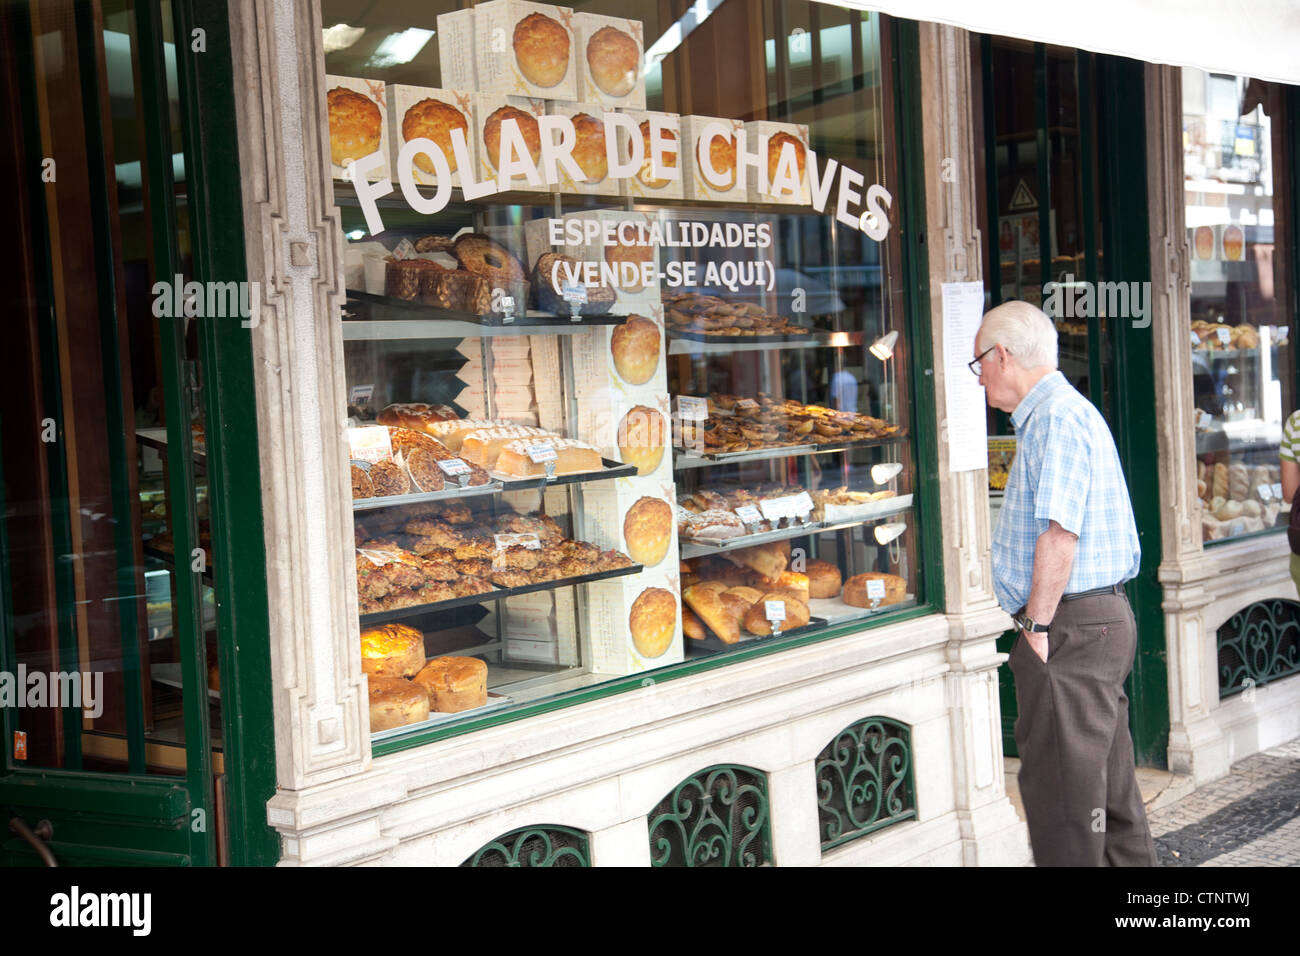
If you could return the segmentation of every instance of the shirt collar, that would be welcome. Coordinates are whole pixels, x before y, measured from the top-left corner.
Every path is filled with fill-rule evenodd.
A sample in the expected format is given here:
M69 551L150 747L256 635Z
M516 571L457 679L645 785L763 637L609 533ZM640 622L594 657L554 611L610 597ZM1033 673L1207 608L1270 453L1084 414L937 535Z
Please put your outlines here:
M1063 384L1069 384L1059 370L1055 370L1038 381L1025 396L1013 412L1010 419L1018 432L1025 424L1033 412L1043 401Z

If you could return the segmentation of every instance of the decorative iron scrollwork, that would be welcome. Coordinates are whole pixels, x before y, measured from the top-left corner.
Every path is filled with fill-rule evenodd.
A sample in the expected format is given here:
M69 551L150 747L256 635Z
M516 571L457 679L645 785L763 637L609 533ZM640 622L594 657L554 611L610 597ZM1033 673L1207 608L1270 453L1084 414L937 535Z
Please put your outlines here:
M885 718L873 717L856 722L843 730L821 751L815 766L818 791L819 822L823 851L882 828L915 817L910 734L907 725Z
M1289 600L1276 599L1248 605L1217 630L1219 691L1221 698L1300 672L1300 604Z
M760 771L738 766L715 766L704 770L682 782L650 814L649 833L653 866L723 867L730 866L758 866L771 861L768 796L765 776Z
M460 865L463 867L587 867L591 866L587 833L563 826L538 826L520 828L500 836L486 844Z

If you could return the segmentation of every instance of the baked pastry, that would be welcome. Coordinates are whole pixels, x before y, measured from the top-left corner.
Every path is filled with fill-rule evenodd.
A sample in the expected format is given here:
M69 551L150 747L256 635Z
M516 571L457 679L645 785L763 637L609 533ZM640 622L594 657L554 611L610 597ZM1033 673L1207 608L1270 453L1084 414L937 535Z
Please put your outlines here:
M502 123L509 120L516 123L534 164L540 160L541 144L540 131L537 119L533 114L513 106L506 105L499 108L489 115L483 126L483 138L489 163L493 169L498 169L501 156L501 131Z
M707 635L703 623L695 613L688 607L682 607L682 626L684 636L694 640L705 640Z
M615 283L617 287L631 293L640 292L645 286L645 278L644 263L653 262L654 250L650 245L624 244L620 243L606 247L605 259L615 269ZM622 263L631 263L631 268L623 267Z
M392 461L380 461L372 464L369 473L375 496L383 497L407 494L410 490L410 481L405 471Z
M427 719L429 715L429 696L423 688L405 679L371 676L369 682L370 730L375 733Z
M374 497L374 489L366 470L353 463L351 467L352 491L352 499L359 499Z
M784 593L766 593L745 612L743 622L745 629L754 635L766 635L772 633L772 622L767 619L767 601L781 601L785 609L785 619L779 622L779 631L784 632L807 625L810 620L810 613L806 604Z
M668 503L657 497L643 496L632 505L625 515L623 525L624 538L631 559L648 567L656 565L665 557L671 541L673 524L673 512Z
M432 710L441 713L458 712L485 705L487 701L486 681L488 668L486 663L478 658L466 657L439 657L431 660L414 676L414 684L422 688L427 694Z
M737 149L735 136L729 135L716 135L711 138L709 151L712 165L715 171L726 179L725 185L719 187L705 179L706 185L715 191L726 191L734 187L736 180L736 167Z
M634 601L630 610L628 622L634 646L642 658L653 659L663 655L671 645L675 634L677 614L677 600L671 591L661 588L647 588Z
M788 559L776 541L724 553L725 558L740 566L749 568L768 579L775 581L786 570Z
M807 575L803 573L790 571L782 571L777 575L770 577L759 574L755 577L754 584L757 588L770 592L788 595L806 604L810 596L809 579Z
M636 176L643 185L651 189L660 189L668 185L672 180L655 178L653 172L653 163L651 154L650 121L645 119L639 126L643 149L643 162ZM674 147L672 151L665 150L662 157L661 168L676 168L678 164L678 137L675 131L667 129L663 138L672 142Z
M662 459L667 435L667 426L662 414L649 406L637 405L628 411L619 423L616 439L623 462L636 465L638 475L648 475L658 468Z
M444 267L430 260L421 258L399 259L395 257L388 257L385 262L385 296L413 302L419 298L422 285L429 274L445 271Z
M420 275L419 298L421 302L438 308L469 312L476 315L487 315L491 308L491 291L486 277L463 269L426 270Z
M640 69L641 51L634 38L627 33L610 25L597 30L589 39L586 48L586 59L591 79L601 91L612 97L624 97L635 88Z
M383 124L383 117L378 104L364 94L342 87L337 87L327 92L328 121L330 138L331 160L336 165L342 166L345 162L357 159L375 152L380 148Z
M768 139L768 161L767 178L770 187L774 184L782 152L787 144L791 144L796 158L797 168L795 172L796 178L800 185L798 190L793 194L783 189L779 194L773 187L773 194L785 197L802 193L802 185L805 181L806 169L806 148L799 138L781 130Z
M499 419L465 419L460 420L431 423L426 430L452 453L457 454L466 435L476 431L509 426L510 422Z
M569 274L575 274L579 260L559 253L545 253L536 260L531 278L532 288L537 307L543 311L559 315L568 315L571 311L570 305L563 297L563 289ZM579 305L579 314L583 316L604 315L615 304L616 296L613 289L603 285L586 285L586 302Z
M431 426L437 423L460 418L455 410L445 405L430 405L422 403L395 403L387 406L376 415L377 424L406 428L433 434Z
M608 176L608 156L606 148L604 123L587 113L577 113L572 118L575 130L575 141L572 152L572 157L584 174L586 183L593 184L603 181Z
M739 620L728 608L722 599L720 592L694 584L683 592L683 600L699 617L717 637L725 643L736 643L740 637Z
M221 687L218 662L214 662L209 665L207 673L207 685L209 689L215 692L220 692Z
M559 475L601 470L603 462L597 449L590 445L573 439L561 438L546 438L545 442L553 446L557 454L554 473ZM505 444L499 453L494 470L499 474L514 477L531 477L544 476L546 472L545 464L533 462L527 453L530 441L516 440Z
M820 559L811 559L806 562L805 571L808 581L808 597L813 598L833 598L839 594L842 584L842 576L838 567Z
M659 365L662 338L658 324L651 319L638 315L630 315L624 323L616 327L611 335L610 348L616 370L622 379L629 384L636 385L644 384L651 379Z
M486 235L473 233L461 236L455 242L452 249L453 254L462 268L486 279L493 288L503 288L524 283L525 271L519 260L504 247Z
M506 444L516 441L531 443L562 437L548 430L531 426L511 426L474 431L465 435L460 450L460 455L463 460L472 462L490 470L494 469L498 456Z
M850 577L844 586L842 600L851 606L867 608L872 607L872 601L867 594L867 582L875 580L883 581L885 585L885 596L879 600L879 606L902 602L906 597L907 582L903 578L896 575L877 572L870 572Z
M363 672L381 677L412 677L421 669L425 660L423 635L419 630L404 624L393 623L363 629L360 636Z
M751 605L758 601L762 596L762 592L752 587L742 586L734 586L726 589L725 593L739 597L746 602L747 605Z
M513 49L520 72L527 81L538 87L555 87L563 81L569 69L570 49L570 34L560 22L541 13L533 13L518 21L513 32Z
M414 448L404 457L408 473L417 491L427 493L443 490L446 483L446 476L437 463L437 459L428 448Z
M465 131L468 138L468 122L463 112L451 104L432 98L425 98L411 106L406 112L402 121L402 137L404 142L419 138L429 139L441 149L451 172L457 172L457 160L452 147L451 133L455 128ZM416 167L431 175L437 173L433 161L423 153L416 153L413 162Z

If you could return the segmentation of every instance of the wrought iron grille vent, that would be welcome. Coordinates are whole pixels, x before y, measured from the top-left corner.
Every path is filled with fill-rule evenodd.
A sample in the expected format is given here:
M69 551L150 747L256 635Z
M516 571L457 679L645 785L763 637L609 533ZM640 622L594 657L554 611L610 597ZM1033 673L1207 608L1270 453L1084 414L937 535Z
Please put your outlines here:
M590 856L587 833L563 826L539 826L521 828L508 832L487 843L460 865L463 867L590 867Z
M1217 630L1219 694L1222 699L1266 683L1300 672L1300 604L1289 600L1275 599L1249 605L1241 610Z
M820 753L815 766L822 852L888 826L916 817L909 726L881 717L870 717L854 723L840 732Z
M684 780L658 804L649 817L649 835L652 865L656 867L751 867L772 863L769 804L766 776L761 772L748 767L723 765L707 768Z

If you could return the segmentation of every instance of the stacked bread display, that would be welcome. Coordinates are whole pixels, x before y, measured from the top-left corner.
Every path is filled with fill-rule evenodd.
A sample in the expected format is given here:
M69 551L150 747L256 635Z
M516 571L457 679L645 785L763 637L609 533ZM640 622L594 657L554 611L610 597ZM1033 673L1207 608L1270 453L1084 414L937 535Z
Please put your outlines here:
M469 657L440 657L425 662L424 634L417 629L403 624L388 624L361 629L363 670L368 675L371 731L377 732L425 720L433 713L457 713L487 704L487 664L480 659Z
M1203 540L1214 540L1264 530L1275 526L1283 503L1280 496L1280 465L1273 465L1217 462L1211 464L1197 461L1197 491L1202 504L1202 526Z

